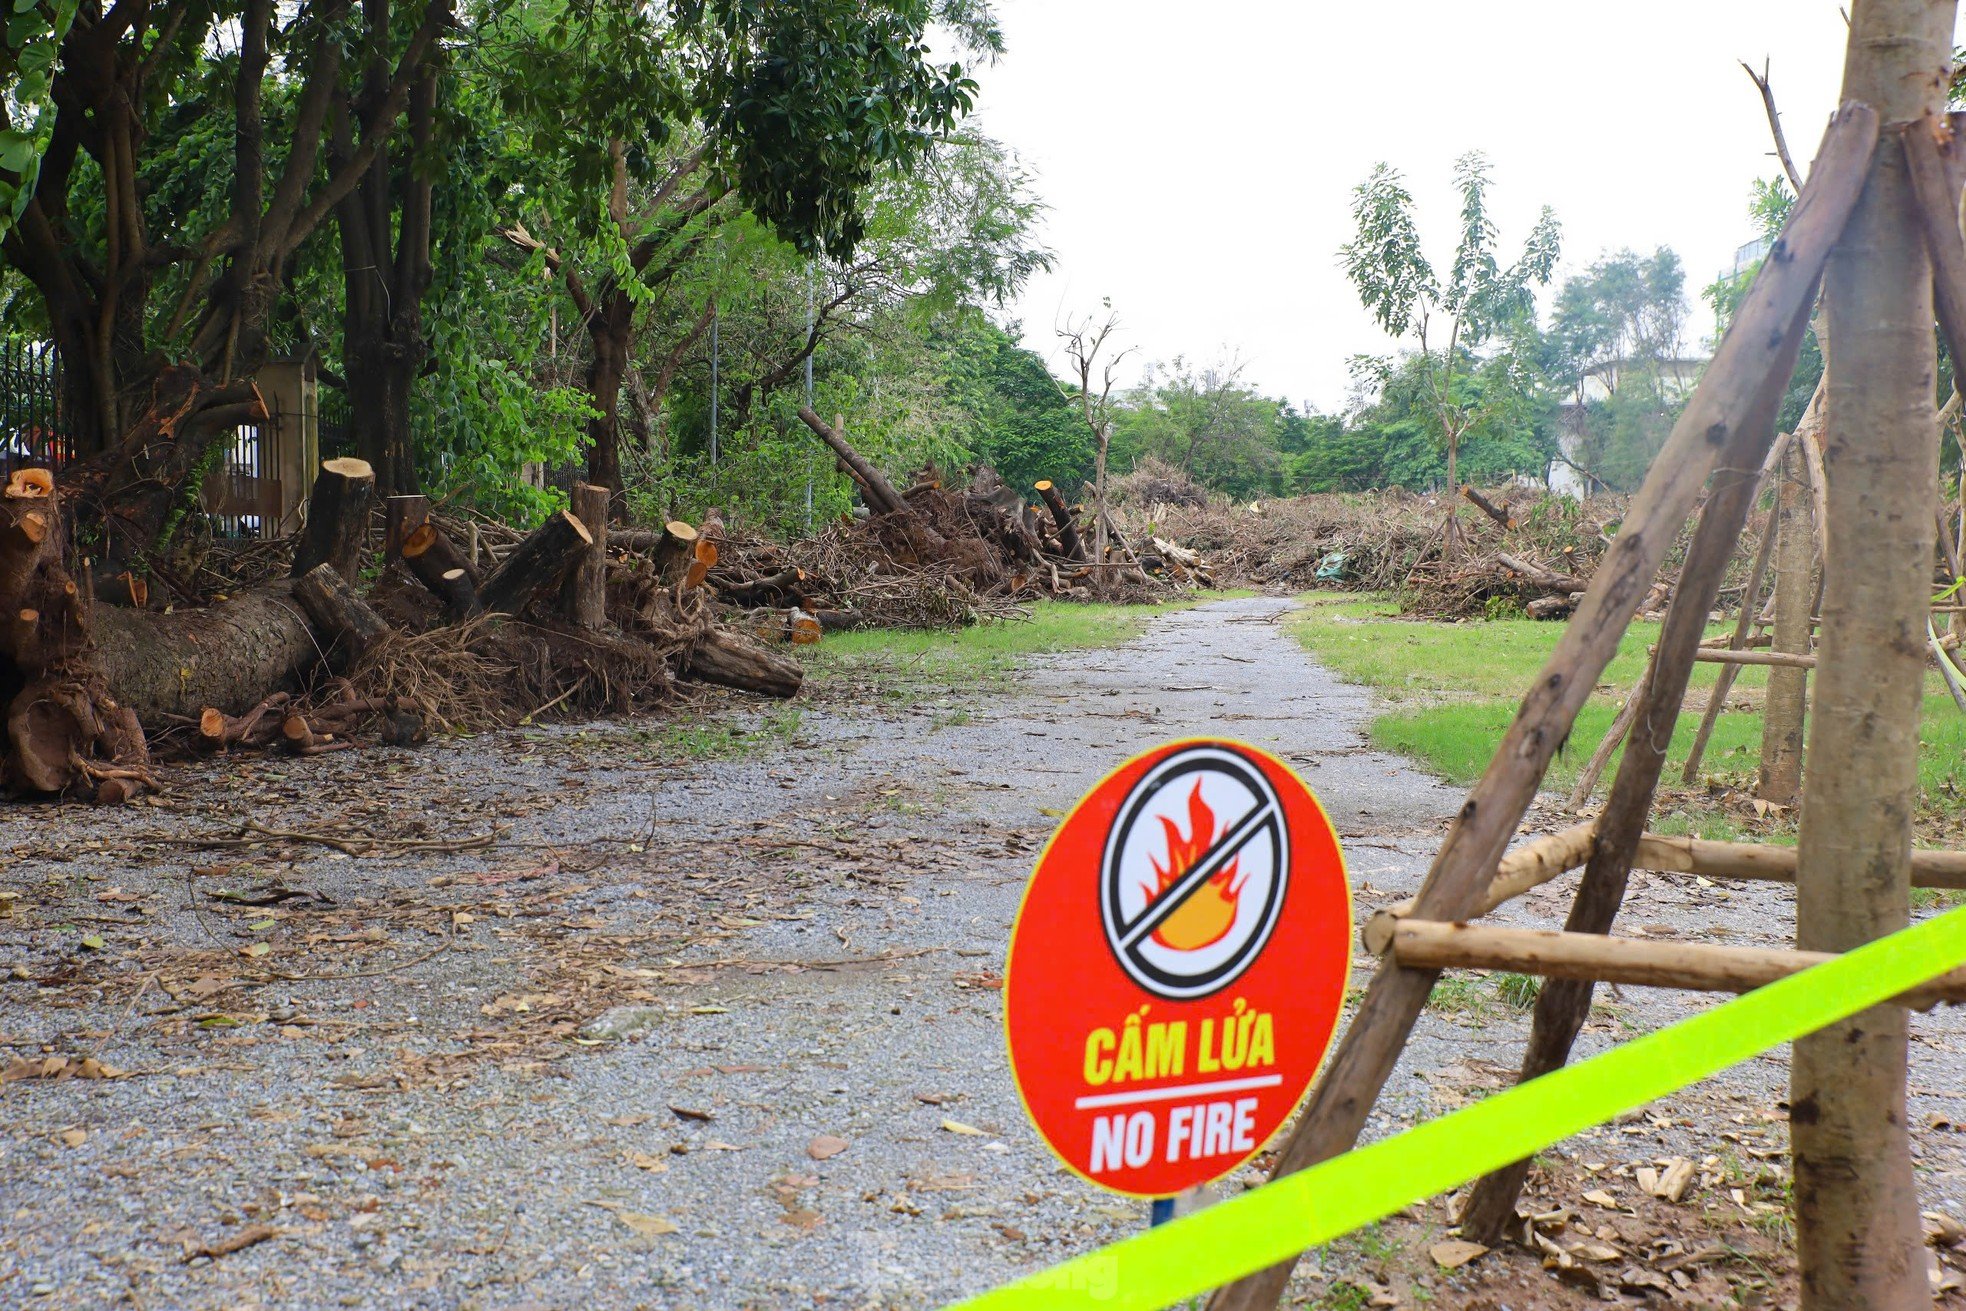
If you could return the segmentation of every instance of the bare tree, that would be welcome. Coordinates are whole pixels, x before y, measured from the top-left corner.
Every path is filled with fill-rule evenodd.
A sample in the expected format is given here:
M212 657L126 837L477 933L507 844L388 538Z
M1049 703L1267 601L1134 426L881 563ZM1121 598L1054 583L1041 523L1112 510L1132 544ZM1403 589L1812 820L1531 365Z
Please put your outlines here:
M1093 435L1095 446L1094 506L1095 510L1095 582L1102 588L1107 580L1105 569L1109 536L1107 486L1108 455L1115 410L1112 397L1119 365L1133 348L1107 353L1120 322L1108 299L1103 301L1104 318L1089 314L1057 328L1076 384L1076 396L1067 384L1060 384L1061 393L1078 403L1083 420Z

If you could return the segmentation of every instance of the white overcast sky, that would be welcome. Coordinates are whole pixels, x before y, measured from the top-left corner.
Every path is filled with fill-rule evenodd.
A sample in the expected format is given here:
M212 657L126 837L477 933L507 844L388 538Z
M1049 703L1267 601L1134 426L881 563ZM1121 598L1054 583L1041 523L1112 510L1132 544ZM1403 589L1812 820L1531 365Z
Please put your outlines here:
M1432 259L1444 266L1455 220L1451 161L1473 147L1489 153L1505 255L1517 247L1542 204L1553 205L1564 228L1564 272L1582 268L1607 249L1673 247L1684 261L1700 339L1713 320L1696 296L1752 233L1746 214L1750 180L1777 173L1759 98L1736 61L1769 61L1791 147L1805 171L1837 97L1845 28L1836 4L1817 0L1654 0L1620 5L1574 0L1339 2L1316 0L997 0L1009 50L995 65L981 68L980 127L1020 153L1049 209L1043 233L1057 266L1034 280L1015 308L1029 345L1056 360L1053 326L1110 298L1141 360L1246 358L1249 380L1267 392L1335 411L1345 402L1349 356L1389 349L1337 268L1337 249L1348 239L1350 190L1379 159L1401 168L1415 192Z

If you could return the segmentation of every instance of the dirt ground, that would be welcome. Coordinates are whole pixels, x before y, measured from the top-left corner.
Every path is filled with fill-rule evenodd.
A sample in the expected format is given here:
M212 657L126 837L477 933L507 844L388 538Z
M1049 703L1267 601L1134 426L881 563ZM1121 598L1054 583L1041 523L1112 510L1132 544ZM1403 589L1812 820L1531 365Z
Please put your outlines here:
M177 769L167 798L119 811L8 807L0 832L0 1306L917 1308L934 1306L1141 1228L1144 1208L1086 1186L1056 1166L1023 1117L1001 1053L999 969L1024 876L1061 810L1128 753L1183 734L1239 736L1291 759L1320 794L1345 839L1360 917L1413 891L1459 794L1364 744L1372 700L1311 663L1275 624L1288 603L1259 597L1165 615L1126 647L1031 660L1009 684L892 701L842 675L813 680L797 724L731 701L715 711L749 734L693 756L659 723L523 729L409 751L215 761ZM1436 1201L1304 1260L1296 1304L1526 1310L1618 1303L1791 1306L1783 1051L1551 1152L1534 1177L1521 1244L1444 1269L1447 1203ZM1507 1085L1527 1018L1505 979L1444 983L1372 1120L1375 1137ZM1966 1025L1941 1012L1914 1018L1913 1120L1937 1281L1961 1284L1949 1239L1966 1235ZM1789 937L1793 906L1782 890L1639 874L1624 922L1629 933L1774 945ZM1609 990L1584 1037L1594 1051L1702 1004L1649 989ZM1554 925L1566 905L1560 883L1510 908L1514 922ZM1217 1189L1258 1183L1261 1160Z

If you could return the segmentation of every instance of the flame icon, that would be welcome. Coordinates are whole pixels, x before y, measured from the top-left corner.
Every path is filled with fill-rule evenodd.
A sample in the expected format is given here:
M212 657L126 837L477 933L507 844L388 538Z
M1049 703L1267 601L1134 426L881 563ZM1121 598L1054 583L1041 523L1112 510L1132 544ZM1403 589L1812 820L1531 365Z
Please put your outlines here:
M1210 946L1225 937L1234 925L1243 881L1239 876L1240 856L1228 862L1154 929L1152 940L1161 946L1180 951L1192 951ZM1216 838L1216 815L1202 797L1202 784L1198 778L1188 799L1189 833L1184 837L1175 820L1159 815L1167 843L1167 862L1152 861L1158 884L1143 884L1150 903L1175 883L1203 857Z

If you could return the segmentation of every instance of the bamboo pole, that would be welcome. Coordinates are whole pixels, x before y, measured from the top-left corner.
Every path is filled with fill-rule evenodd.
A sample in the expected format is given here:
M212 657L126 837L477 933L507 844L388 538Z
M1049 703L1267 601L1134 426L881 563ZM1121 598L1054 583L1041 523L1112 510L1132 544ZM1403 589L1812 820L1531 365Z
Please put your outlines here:
M1816 667L1816 657L1808 654L1784 651L1734 650L1726 648L1703 648L1695 657L1697 662L1750 666L1771 666L1806 670Z
M1498 865L1495 875L1469 919L1482 915L1580 866L1589 858L1595 824L1588 821L1541 837L1507 854ZM1413 914L1416 902L1413 898L1381 910L1369 919L1362 934L1364 946L1376 956L1385 953L1398 919Z
M1631 862L1632 869L1696 875L1716 880L1737 880L1794 884L1798 857L1795 847L1739 843L1647 833L1638 838ZM1543 843L1563 839L1565 846L1559 855L1553 847L1534 862L1510 868L1506 861L1468 919L1478 918L1582 865L1589 857L1588 844L1596 826L1593 822L1546 837ZM1910 879L1913 887L1966 891L1966 852L1923 849L1910 853ZM1361 931L1361 944L1374 955L1385 954L1400 922L1415 915L1415 899L1409 898L1374 913ZM1529 851L1525 846L1508 859Z
M1744 993L1834 958L1834 954L1646 939L1613 938L1606 935L1408 920L1400 924L1392 948L1395 959L1412 968L1434 970L1454 968L1504 970L1556 979L1657 987L1706 992ZM1966 969L1958 969L1896 999L1894 1003L1924 1010L1940 1002L1966 1002Z
M1466 800L1427 876L1417 903L1428 919L1463 919L1478 901L1554 755L1617 647L1703 485L1770 386L1785 383L1794 365L1822 268L1858 199L1877 140L1877 114L1867 106L1850 102L1838 110L1773 255L1763 263L1703 378L1676 423L1550 660L1532 686L1488 769ZM1381 966L1295 1130L1279 1152L1275 1175L1289 1174L1344 1151L1354 1143L1433 988L1433 972ZM1287 1286L1293 1260L1247 1276L1217 1293L1212 1311L1268 1311Z
M1744 651L1742 663L1762 663L1771 667L1766 686L1756 796L1782 806L1794 806L1800 792L1804 758L1804 737L1808 690L1808 672L1816 663L1810 655L1815 558L1813 517L1801 468L1784 474L1778 497L1778 537L1771 650L1750 661Z

